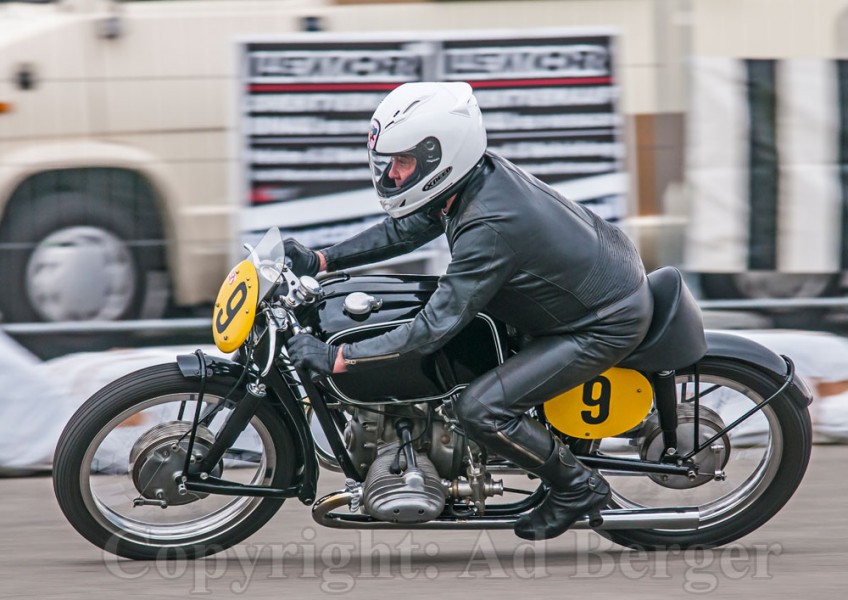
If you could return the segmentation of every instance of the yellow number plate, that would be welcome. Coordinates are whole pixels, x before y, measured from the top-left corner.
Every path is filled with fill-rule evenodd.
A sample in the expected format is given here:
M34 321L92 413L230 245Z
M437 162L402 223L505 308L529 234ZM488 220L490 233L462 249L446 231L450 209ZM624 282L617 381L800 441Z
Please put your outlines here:
M617 435L625 432L642 422L651 410L652 404L652 389L648 380L639 372L627 369L612 368L587 383L572 389L544 403L544 412L547 419L555 429L571 437L587 439L598 439Z
M218 348L224 352L232 352L241 346L246 339L254 322L258 297L258 280L255 266L246 259L234 267L223 283L218 294L213 313L213 337Z

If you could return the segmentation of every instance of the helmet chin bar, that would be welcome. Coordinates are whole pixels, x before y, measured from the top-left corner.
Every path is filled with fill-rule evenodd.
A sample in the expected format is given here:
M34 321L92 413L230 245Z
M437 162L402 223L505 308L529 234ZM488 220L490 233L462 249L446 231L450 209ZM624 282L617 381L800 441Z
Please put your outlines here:
M376 191L381 198L395 198L401 194L411 190L435 171L442 161L442 154L441 145L436 137L428 136L410 148L402 151L389 153L380 151L376 149L369 152L369 161ZM410 156L414 158L416 163L414 171L398 186L390 176L393 159L399 156Z
M465 187L471 179L483 166L484 159L482 156L477 164L459 180L445 189L421 206L408 214L395 218L401 218L425 211L443 209L451 197L462 192ZM383 209L389 212L387 201L382 198L380 200ZM403 207L403 203L399 206Z

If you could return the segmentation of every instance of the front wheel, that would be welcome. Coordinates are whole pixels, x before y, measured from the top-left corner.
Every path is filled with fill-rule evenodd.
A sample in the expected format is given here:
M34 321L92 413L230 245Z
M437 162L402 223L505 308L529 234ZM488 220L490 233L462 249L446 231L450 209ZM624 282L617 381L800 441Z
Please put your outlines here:
M266 523L282 505L282 499L226 496L180 490L178 478L184 466L191 426L198 397L198 382L184 379L175 363L142 369L109 384L85 402L68 423L58 443L54 461L54 489L59 505L73 527L92 543L112 553L132 559L193 558L212 554L242 541ZM248 426L211 474L243 484L286 488L294 477L295 455L292 439L277 412L267 403L261 403ZM191 458L202 459L234 405L224 400L236 381L228 379L211 379L207 384L202 410L224 404L211 420L199 427ZM236 389L231 399L240 400L245 391Z
M611 530L600 533L624 546L646 549L661 549L671 547L713 547L729 543L761 527L782 508L800 485L810 457L812 436L809 413L784 393L712 444L713 448L696 455L703 470L697 479L691 481L682 476L639 476L605 473L613 489L613 505L623 508L698 507L701 520L696 530ZM775 393L780 385L764 373L744 364L726 359L708 358L698 363L701 443ZM693 447L694 437L693 401L695 397L695 375L692 369L678 372L676 382L679 420L678 441L682 447ZM626 457L655 459L662 446L656 424L646 423L627 451L602 441L600 451L610 446L609 454Z

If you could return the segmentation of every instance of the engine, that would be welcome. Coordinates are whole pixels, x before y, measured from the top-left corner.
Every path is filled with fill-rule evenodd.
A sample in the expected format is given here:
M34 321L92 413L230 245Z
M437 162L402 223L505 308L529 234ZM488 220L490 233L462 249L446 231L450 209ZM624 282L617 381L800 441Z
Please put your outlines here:
M377 519L387 521L402 523L412 523L429 521L439 516L444 509L446 501L446 493L440 477L433 464L426 455L420 452L415 452L415 466L405 463L398 441L381 447L376 458L369 468L363 489L363 505L365 512Z
M486 471L480 448L459 432L450 417L441 412L433 412L431 406L423 404L377 405L366 408L355 407L350 410L351 417L345 429L345 444L352 458L367 475L363 484L361 509L377 520L401 523L419 523L435 519L443 512L449 500L477 515L485 512L485 497L503 493L503 482L495 482Z

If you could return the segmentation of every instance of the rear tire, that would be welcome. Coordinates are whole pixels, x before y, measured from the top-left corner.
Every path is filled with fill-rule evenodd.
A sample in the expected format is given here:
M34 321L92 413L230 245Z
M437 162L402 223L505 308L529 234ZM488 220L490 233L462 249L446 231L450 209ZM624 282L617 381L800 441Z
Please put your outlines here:
M600 531L602 535L621 545L634 548L655 550L668 548L713 547L727 544L744 536L766 523L786 504L801 483L810 457L812 438L811 422L807 409L799 407L785 392L763 409L765 420L780 431L769 431L766 451L759 470L746 479L742 484L749 486L746 497L731 489L726 495L699 507L703 511L701 523L697 530L622 530ZM760 401L772 395L780 387L776 381L761 371L732 360L707 358L697 365L703 381L723 381L732 385L753 400ZM613 505L618 506L633 506L614 489ZM750 452L761 446L734 446L730 454ZM692 370L680 370L678 374L678 382L692 375ZM701 487L724 485L711 481ZM669 493L656 483L657 492ZM686 494L681 494L680 506L689 505L682 499Z
M53 468L54 491L61 509L71 524L81 535L100 548L130 559L195 558L213 554L240 542L261 528L283 504L283 499L209 495L180 506L132 508L132 495L140 495L134 482L129 451L112 452L108 437L130 431L128 448L149 430L149 415L170 407L172 400L178 407L182 397L187 399L184 420L191 424L195 405L191 398L197 394L199 382L184 379L175 363L140 370L109 384L84 403L67 425L58 443ZM291 436L280 415L267 402L259 404L250 429L256 432L264 455L256 470L259 480L246 483L286 488L295 476L295 450ZM207 384L205 402L221 402L236 381L229 379L212 379ZM97 451L106 446L119 462L100 459ZM213 511L207 517L196 516L198 509ZM233 398L241 398L245 392L241 389ZM231 476L240 470L230 469ZM228 479L226 468L222 478Z

